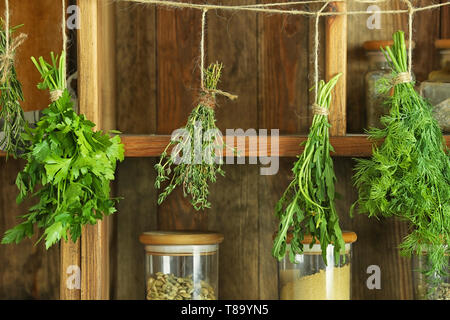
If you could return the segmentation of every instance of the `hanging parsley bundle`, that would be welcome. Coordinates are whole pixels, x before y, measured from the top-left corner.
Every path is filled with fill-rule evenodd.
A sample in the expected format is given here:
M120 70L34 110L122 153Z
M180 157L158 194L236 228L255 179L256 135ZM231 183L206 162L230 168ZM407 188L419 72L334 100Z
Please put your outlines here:
M333 167L333 162L329 152L335 152L329 141L329 130L330 126L327 115L329 111L331 100L331 92L339 79L340 73L325 84L323 80L319 82L317 100L314 108L315 113L303 153L299 157L292 170L294 178L276 205L276 215L280 220L278 233L274 241L272 252L273 256L279 260L283 259L286 253L286 240L288 232L292 232L289 254L291 262L295 262L295 255L303 253L303 246L302 242L305 234L310 234L312 238L312 244L318 240L321 246L323 259L327 263L326 253L329 243L334 245L335 258L339 260L340 252L346 247L339 224L339 221L335 206L335 183L336 179Z
M75 113L69 92L65 87L65 55L64 51L59 59L51 54L52 64L48 64L42 57L37 61L32 58L44 81L37 86L43 90L49 88L53 102L43 112L43 116L35 129L28 129L23 138L30 144L23 157L27 162L23 171L18 174L16 183L20 192L16 201L21 202L30 194L39 199L38 203L29 209L29 212L21 217L24 221L6 232L2 243L17 243L26 237L31 237L34 233L34 225L43 230L47 249L61 239L67 240L69 231L72 241L76 242L84 225L93 224L116 211L114 206L117 199L110 198L110 183L114 178L116 162L124 159L124 148L118 135L111 137L100 132L91 130L95 125L83 116Z
M158 204L162 203L173 190L180 184L183 188L184 197L191 196L190 202L196 210L210 208L211 204L208 200L210 182L216 182L218 174L224 176L224 172L221 167L222 162L221 153L224 145L220 132L216 126L216 122L214 108L216 104L216 95L221 94L233 100L237 97L216 89L219 81L222 69L222 64L216 63L210 65L204 72L204 82L198 105L192 111L188 118L186 126L178 130L173 134L170 142L162 154L159 162L155 166L158 174L155 183L155 188L160 189L165 180L170 182L159 195ZM172 151L169 155L169 150L173 147Z
M0 149L5 151L9 155L16 156L24 145L23 139L21 135L24 131L26 123L23 111L19 103L24 100L21 83L17 80L17 75L14 64L14 59L15 51L19 45L23 42L26 36L22 34L10 41L7 39L6 31L4 27L4 23L2 19L0 22L0 106ZM10 39L13 32L22 26L17 26L9 30L9 39Z
M372 159L357 159L356 172L353 179L360 195L357 201L359 212L378 217L397 217L410 223L411 231L400 245L401 253L408 256L414 253L418 255L427 252L428 265L424 272L429 279L445 275L448 266L450 219L450 157L437 121L432 117L432 106L414 90L412 79L408 72L404 33L399 31L393 35L394 45L383 50L392 70L392 78L383 80L379 85L386 93L394 86L394 93L387 102L390 106L390 114L381 118L384 129L370 129L369 138L375 140L385 139L380 147L374 146Z

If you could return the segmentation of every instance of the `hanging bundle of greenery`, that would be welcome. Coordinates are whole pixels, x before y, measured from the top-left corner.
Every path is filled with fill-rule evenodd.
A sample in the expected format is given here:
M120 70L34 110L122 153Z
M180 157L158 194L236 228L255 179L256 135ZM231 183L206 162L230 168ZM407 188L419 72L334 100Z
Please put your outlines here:
M351 214L355 205L358 204L359 212L368 214L369 217L397 217L410 223L411 231L400 245L401 253L407 256L414 254L420 255L426 252L429 263L423 271L428 279L436 279L446 274L449 250L450 214L450 156L438 124L432 115L432 106L416 92L407 65L407 55L403 31L399 31L393 35L394 45L383 50L392 70L392 79L382 79L379 85L383 92L388 92L394 87L393 94L386 103L390 106L390 113L380 119L385 128L379 129L373 128L369 130L369 138L378 141L383 140L382 146L373 146L373 156L369 159L356 159L357 163L355 170L354 181L359 193L359 198L352 207Z
M155 183L155 188L160 189L165 180L170 182L159 195L158 204L162 203L177 186L182 185L185 198L189 194L191 203L196 210L210 208L211 204L208 200L210 182L216 182L217 175L224 176L225 173L221 167L223 161L221 156L224 145L222 137L216 125L215 113L216 99L217 94L223 95L233 100L237 97L216 89L221 75L223 64L216 63L210 65L204 72L204 82L198 103L189 116L185 127L178 130L173 134L170 142L162 154L159 162L155 166L158 174Z
M22 26L20 25L9 30L9 36L7 37L3 20L0 20L0 133L2 137L0 139L0 150L5 151L9 155L16 157L24 146L24 141L22 137L26 123L23 111L19 103L24 100L21 84L18 79L14 64L14 59L15 51L19 45L23 42L26 36L22 33L11 41L13 32Z
M20 217L25 221L6 232L2 243L17 243L26 237L31 237L34 233L34 225L45 231L39 241L45 236L46 249L62 239L67 240L69 235L74 243L79 239L83 225L95 224L105 216L114 213L116 198L110 198L110 183L114 178L116 162L124 160L124 148L118 135L111 137L101 132L92 130L96 125L74 111L71 97L65 85L65 52L59 58L51 54L52 64L47 63L42 57L37 61L32 58L44 81L37 86L42 90L49 89L53 102L43 111L44 115L37 124L35 129L27 128L27 133L23 135L24 140L30 143L23 156L27 163L23 171L18 174L16 181L19 193L17 200L20 204L28 195L39 198L39 202L30 208L28 213Z
M288 232L292 232L289 254L291 263L295 261L295 255L303 253L303 246L302 241L306 233L312 235L312 245L318 240L321 244L323 260L327 263L326 252L329 244L333 244L336 261L340 257L340 253L344 250L345 244L339 224L339 220L335 206L335 184L336 178L334 172L333 163L330 153L334 151L329 139L329 130L330 126L327 115L329 111L331 102L331 92L339 79L340 73L325 84L323 80L319 82L317 100L315 104L315 113L303 153L299 157L292 170L294 178L276 205L276 214L280 221L279 228L272 250L272 255L279 260L283 259L286 253L286 241Z

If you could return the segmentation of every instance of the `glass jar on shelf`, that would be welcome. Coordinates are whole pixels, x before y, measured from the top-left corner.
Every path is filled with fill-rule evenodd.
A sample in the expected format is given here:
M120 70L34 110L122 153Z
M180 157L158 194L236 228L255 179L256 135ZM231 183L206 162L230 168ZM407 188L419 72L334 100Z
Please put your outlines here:
M427 268L429 256L424 251L422 255L414 255L412 259L414 294L415 300L450 300L450 279L449 271L450 256L446 256L447 265L446 276L434 275L426 275L421 272Z
M437 39L434 46L440 51L441 61L441 70L432 71L429 75L428 79L420 84L420 94L427 99L433 106L433 113L441 128L444 133L450 133L450 39Z
M219 245L223 240L223 235L215 232L176 231L172 232L163 231L144 232L140 237L140 242L145 245L146 259L146 300L218 300L218 255Z
M279 283L279 298L282 300L350 300L351 292L351 249L352 243L356 241L357 237L354 232L343 232L343 236L345 243L345 251L341 253L337 263L334 254L334 245L329 245L327 249L327 265L322 256L322 250L318 242L309 247L312 240L311 236L306 236L302 242L304 245L304 253L295 255L295 263L290 262L289 253L278 263ZM287 250L289 250L291 235L287 236Z

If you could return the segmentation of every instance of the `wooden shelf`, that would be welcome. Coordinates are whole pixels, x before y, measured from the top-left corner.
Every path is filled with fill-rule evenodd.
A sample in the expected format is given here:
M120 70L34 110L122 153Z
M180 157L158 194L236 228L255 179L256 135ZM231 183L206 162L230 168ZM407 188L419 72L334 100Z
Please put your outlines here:
M170 140L170 135L122 135L121 137L125 147L125 153L126 157L158 157L164 150ZM345 157L367 157L371 155L372 151L372 143L367 139L367 135L355 135L357 134L340 137L331 137L331 142L335 150L332 156ZM267 151L269 156L295 157L304 149L298 145L306 140L306 136L294 136L279 136L279 148L278 152L271 153L271 138L258 138L258 143L267 143ZM244 142L235 140L234 145L229 145L236 148L243 148L245 151L245 157L258 155L256 147L251 145L247 136ZM448 147L450 147L450 135L446 135L444 138ZM0 151L0 157L5 156L5 153ZM223 138L226 142L227 137Z
M163 152L170 140L170 136L162 135L122 135L122 141L125 145L125 153L127 157L157 157ZM366 157L371 155L372 151L372 142L367 139L367 135L348 135L341 137L331 137L331 143L336 151L332 156L351 157ZM268 156L295 157L304 149L298 145L306 140L306 136L279 136L279 150L271 155L271 138L258 138L258 143L267 143ZM249 143L249 138L246 137L245 142L241 141L237 142L235 137L234 145L229 143L230 147L243 148L245 151L245 156L258 156L257 147ZM446 135L445 138L447 146L450 146L450 136ZM227 137L224 137L224 141L227 141Z

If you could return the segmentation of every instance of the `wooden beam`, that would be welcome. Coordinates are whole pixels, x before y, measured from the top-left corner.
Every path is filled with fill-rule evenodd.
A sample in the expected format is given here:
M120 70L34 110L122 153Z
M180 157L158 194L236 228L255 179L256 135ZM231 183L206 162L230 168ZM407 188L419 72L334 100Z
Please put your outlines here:
M80 19L81 23L81 27L78 31L78 59L79 81L79 101L80 113L84 114L87 118L98 125L97 129L101 129L102 123L102 111L100 105L100 95L101 89L99 71L101 64L99 63L100 43L98 31L99 29L100 0L77 0L81 15ZM82 232L81 245L81 299L86 300L90 300L109 299L109 254L107 221L103 220L92 226L85 227Z
M125 145L125 152L127 157L158 157L164 150L170 140L170 136L140 135L122 135L122 141ZM331 155L343 157L367 157L372 155L372 142L367 139L367 135L348 135L343 137L331 137L330 140L336 152ZM280 136L278 152L271 153L271 138L258 138L258 144L267 143L268 156L294 157L301 153L304 148L299 145L306 140L306 136ZM256 145L251 145L248 138L244 141L236 141L229 147L243 148L245 157L252 156L258 156L258 151ZM444 137L447 147L450 147L450 134ZM224 137L225 142L228 137Z
M81 259L81 253L80 241L73 243L70 239L68 242L62 241L60 248L60 300L81 300L81 289L79 280L81 275L80 273Z
M345 136L347 131L346 104L346 85L347 63L347 15L338 15L326 18L326 64L325 73L327 81L337 74L342 72L342 75L334 90L333 89L331 108L329 119L332 126L330 132L332 136ZM343 2L334 2L330 4L330 10L337 12L341 12L345 11L347 3Z

